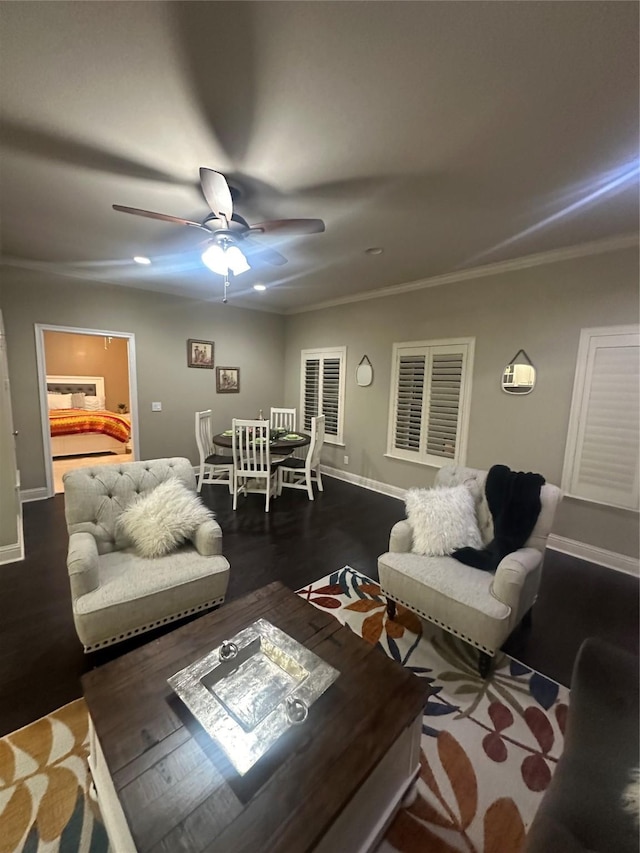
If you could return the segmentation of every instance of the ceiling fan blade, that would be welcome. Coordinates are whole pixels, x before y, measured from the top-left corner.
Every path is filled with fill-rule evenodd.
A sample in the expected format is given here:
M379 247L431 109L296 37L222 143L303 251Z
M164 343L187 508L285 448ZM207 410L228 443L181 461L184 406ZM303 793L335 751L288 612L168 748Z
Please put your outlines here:
M213 170L204 167L199 170L202 189L203 193L208 204L214 214L219 217L224 217L230 221L233 214L233 203L231 193L226 180L223 175Z
M159 220L203 229L201 223L165 214L124 206L113 204L113 209L117 211Z
M250 233L274 234L289 235L320 233L325 231L325 224L323 220L319 219L283 219L281 220L273 220L264 222L251 226Z
M256 261L268 263L272 265L280 266L288 263L288 259L278 252L268 247L265 247L251 240L245 238L240 245L241 250L247 257L250 262Z

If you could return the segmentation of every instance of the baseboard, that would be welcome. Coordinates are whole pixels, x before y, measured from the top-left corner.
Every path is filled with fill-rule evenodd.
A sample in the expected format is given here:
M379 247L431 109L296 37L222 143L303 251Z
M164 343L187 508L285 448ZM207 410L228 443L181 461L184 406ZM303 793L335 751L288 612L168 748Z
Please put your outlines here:
M549 535L547 543L547 548L593 563L618 571L640 577L640 560L631 557L553 534ZM403 501L405 494L405 489L328 466L322 465L321 474L338 479Z
M40 487L38 488L28 489L20 491L20 499L22 503L41 500L49 498L47 487Z
M640 563L638 559L567 538L550 533L547 543L547 548L593 563L600 565L635 576L640 576Z
M17 543L12 545L0 546L0 565L2 565L24 560L24 548L22 543Z
M18 542L0 546L0 565L2 565L24 560L25 556L23 528L22 521L22 513L20 512L17 517L17 526Z
M338 469L321 464L321 474L351 483L353 484L397 499L404 500L406 490L400 487L395 486Z

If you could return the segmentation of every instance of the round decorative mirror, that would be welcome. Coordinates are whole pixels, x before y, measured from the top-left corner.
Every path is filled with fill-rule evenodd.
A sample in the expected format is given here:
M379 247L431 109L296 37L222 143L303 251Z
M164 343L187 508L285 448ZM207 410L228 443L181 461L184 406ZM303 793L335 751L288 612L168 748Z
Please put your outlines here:
M356 381L359 386L365 387L371 385L373 380L373 371L371 363L367 356L365 355L360 362L356 370Z
M512 394L530 394L534 388L536 380L536 372L535 368L524 350L520 350L506 366L502 375L502 389L506 392Z

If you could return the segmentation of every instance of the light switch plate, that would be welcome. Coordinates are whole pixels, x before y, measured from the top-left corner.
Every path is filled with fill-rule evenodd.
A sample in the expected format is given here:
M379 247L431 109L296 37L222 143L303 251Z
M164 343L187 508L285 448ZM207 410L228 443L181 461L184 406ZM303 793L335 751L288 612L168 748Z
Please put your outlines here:
M161 412L162 410L162 403L160 402L152 402L151 407L152 411L155 412Z

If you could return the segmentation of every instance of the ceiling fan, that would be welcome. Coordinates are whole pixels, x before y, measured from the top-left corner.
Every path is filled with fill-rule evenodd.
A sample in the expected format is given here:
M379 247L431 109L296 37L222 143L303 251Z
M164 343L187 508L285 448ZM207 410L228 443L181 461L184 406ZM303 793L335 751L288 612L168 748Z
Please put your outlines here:
M224 300L227 301L226 293L229 285L229 274L238 275L263 262L277 266L287 264L287 260L280 252L253 240L254 236L272 236L282 237L318 233L325 231L325 225L322 219L283 219L266 221L250 226L243 217L234 212L232 195L225 177L219 172L206 168L199 169L203 194L212 212L201 222L165 214L114 204L114 210L135 215L179 224L203 230L208 234L207 247L202 255L202 261L211 270L225 277Z

